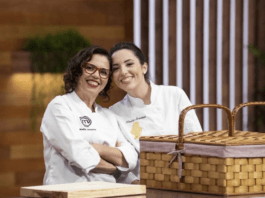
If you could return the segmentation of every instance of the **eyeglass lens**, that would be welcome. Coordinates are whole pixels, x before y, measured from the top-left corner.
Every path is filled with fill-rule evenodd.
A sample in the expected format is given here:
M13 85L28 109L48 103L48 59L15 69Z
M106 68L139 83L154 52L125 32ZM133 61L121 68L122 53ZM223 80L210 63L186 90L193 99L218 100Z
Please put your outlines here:
M93 74L94 73L98 70L99 70L99 74L101 78L108 78L109 74L109 70L102 68L100 68L100 69L93 65L87 64L84 66L86 72L89 74Z

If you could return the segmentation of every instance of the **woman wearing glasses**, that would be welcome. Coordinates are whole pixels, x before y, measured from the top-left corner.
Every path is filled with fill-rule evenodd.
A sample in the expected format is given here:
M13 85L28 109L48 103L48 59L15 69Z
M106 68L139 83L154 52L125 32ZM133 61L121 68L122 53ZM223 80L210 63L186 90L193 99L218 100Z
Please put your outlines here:
M123 135L132 143L139 153L139 137L144 136L167 135L178 135L178 122L180 112L186 107L191 105L190 101L183 90L175 86L159 86L149 81L148 65L141 50L132 43L119 43L110 50L112 60L113 78L118 87L127 92L127 94L124 99L112 106L111 109L119 118L119 125L123 131L129 131ZM186 116L184 129L184 133L202 131L199 121L194 111L190 111ZM137 166L128 176L124 175L120 179L121 182L131 183L131 182L135 183L139 182L139 160Z
M45 166L46 170L44 178L44 184L56 184L80 182L97 181L116 182L115 177L121 172L130 170L135 167L137 160L137 154L134 148L124 138L120 130L115 117L108 109L103 108L95 103L95 101L98 95L108 97L107 91L109 90L111 82L110 75L111 70L109 53L104 49L99 47L91 47L82 50L69 61L67 70L64 76L65 90L65 95L55 97L49 104L44 115L41 126L41 132L43 133Z

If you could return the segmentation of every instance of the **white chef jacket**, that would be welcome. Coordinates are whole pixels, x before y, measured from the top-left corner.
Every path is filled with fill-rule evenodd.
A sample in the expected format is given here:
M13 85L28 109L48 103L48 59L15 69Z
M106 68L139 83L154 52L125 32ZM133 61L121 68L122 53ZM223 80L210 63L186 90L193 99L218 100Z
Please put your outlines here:
M100 157L98 153L90 144L95 143L115 147L117 140L121 143L121 147L117 147L123 154L130 168L117 167L121 172L131 170L136 167L137 159L137 153L132 145L126 141L119 128L115 115L108 110L98 105L95 105L95 112L92 112L90 108L81 100L75 92L60 96L55 97L49 104L44 114L40 130L43 134L44 150L44 156L46 171L44 177L44 184L58 184L80 182L97 181L116 182L116 180L112 174L95 173L89 172L97 166L100 160Z
M178 130L179 116L181 111L185 108L191 105L191 103L184 91L180 88L175 86L170 86L156 85L150 81L151 89L151 104L147 105L144 104L143 100L133 97L128 94L120 101L109 108L117 115L118 119L119 125L125 136L127 140L131 142L139 153L140 149L139 139L133 131L134 126L141 127L141 132L140 136L170 135L178 135ZM190 110L186 115L184 122L184 134L187 134L189 132L198 132L202 130L201 126L194 110ZM139 180L139 158L138 163L135 169L130 173L132 177L122 178L121 181L124 182L129 183L138 178Z

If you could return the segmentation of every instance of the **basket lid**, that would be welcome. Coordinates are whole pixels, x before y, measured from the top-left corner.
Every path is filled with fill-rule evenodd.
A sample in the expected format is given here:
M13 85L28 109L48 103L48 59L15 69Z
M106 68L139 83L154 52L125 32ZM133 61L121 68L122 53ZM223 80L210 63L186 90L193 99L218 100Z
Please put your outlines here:
M213 145L233 146L244 145L256 145L265 144L265 133L252 132L246 131L237 131L239 130L234 131L234 136L232 136L232 137L228 135L228 130L221 130L219 131L195 132L191 132L183 136L183 142L186 143L202 144ZM162 135L160 136L144 136L140 137L140 141L146 141L167 142L171 142L178 143L180 138L176 135Z

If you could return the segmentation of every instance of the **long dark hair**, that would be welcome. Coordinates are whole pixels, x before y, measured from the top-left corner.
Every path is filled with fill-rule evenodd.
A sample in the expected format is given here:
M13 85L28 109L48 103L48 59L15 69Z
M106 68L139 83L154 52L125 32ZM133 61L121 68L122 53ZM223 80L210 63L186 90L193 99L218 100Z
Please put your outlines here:
M142 64L147 63L146 60L146 59L142 51L134 44L130 42L121 42L117 44L112 47L110 51L110 56L112 56L115 52L120 50L125 49L131 50L138 59L141 65L144 65ZM149 69L147 69L147 71L144 75L145 80L149 85Z
M75 55L72 59L68 61L68 66L64 75L63 78L65 85L65 93L70 93L74 91L75 91L77 84L79 79L82 74L82 66L84 62L89 62L94 54L99 54L105 56L106 56L109 61L110 71L110 73L112 73L112 69L111 60L110 56L107 50L101 47L95 46L91 46L91 47L83 49ZM107 85L105 87L99 94L101 96L109 99L109 97L108 92L111 86L111 75L108 79Z

